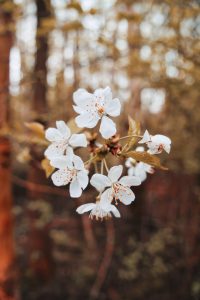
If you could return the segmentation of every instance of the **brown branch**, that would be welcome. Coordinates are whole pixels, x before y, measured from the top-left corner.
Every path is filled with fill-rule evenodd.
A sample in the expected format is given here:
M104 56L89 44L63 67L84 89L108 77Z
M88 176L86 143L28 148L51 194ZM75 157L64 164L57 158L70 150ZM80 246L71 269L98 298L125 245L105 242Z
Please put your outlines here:
M112 258L114 250L115 232L113 221L111 218L110 220L106 222L106 228L107 234L106 239L106 243L104 256L101 263L97 273L97 276L90 293L90 299L97 299L102 286L104 282L110 265Z
M20 186L31 191L36 191L40 193L47 193L52 195L56 195L60 196L67 197L68 195L67 191L62 190L55 187L49 187L49 186L36 183L28 181L24 179L22 179L14 175L12 176L12 180L15 184Z

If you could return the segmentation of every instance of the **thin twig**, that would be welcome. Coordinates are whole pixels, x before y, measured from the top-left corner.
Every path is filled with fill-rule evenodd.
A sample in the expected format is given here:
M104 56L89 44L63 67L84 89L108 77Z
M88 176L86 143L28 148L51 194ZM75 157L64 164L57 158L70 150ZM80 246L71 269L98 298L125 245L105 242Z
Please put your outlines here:
M103 174L104 168L104 164L102 160L101 162L101 174Z
M107 172L109 171L106 160L107 159L103 159L104 164Z
M134 137L141 138L144 136L136 135L126 135L128 136L124 136L120 138L119 139L119 140L123 140L124 139Z
M113 221L111 218L110 220L106 222L106 240L105 253L97 273L97 276L90 293L90 299L97 299L102 286L106 278L107 273L111 262L114 250L115 233Z

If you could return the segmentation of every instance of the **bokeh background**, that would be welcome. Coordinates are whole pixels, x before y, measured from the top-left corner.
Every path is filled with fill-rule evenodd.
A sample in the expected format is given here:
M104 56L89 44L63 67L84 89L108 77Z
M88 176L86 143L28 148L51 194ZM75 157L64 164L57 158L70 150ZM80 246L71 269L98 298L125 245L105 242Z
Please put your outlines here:
M200 88L200 2L196 0L137 0L5 0L0 0L0 300L72 300L76 299L143 300L196 300L200 299L200 146L199 140L200 124L199 92ZM54 125L55 120L68 120L75 115L72 109L72 94L79 87L91 90L109 85L123 104L123 113L118 125L121 132L127 130L127 114L140 121L143 129L148 128L151 134L162 133L172 138L172 151L169 156L163 155L162 162L170 168L168 172L158 171L137 188L135 201L130 207L120 207L123 218L102 223L91 221L87 215L77 216L75 210L80 203L93 201L93 196L88 189L80 201L70 199L66 189L54 187L41 168L44 149L33 141L24 123L34 121L40 122L46 126Z

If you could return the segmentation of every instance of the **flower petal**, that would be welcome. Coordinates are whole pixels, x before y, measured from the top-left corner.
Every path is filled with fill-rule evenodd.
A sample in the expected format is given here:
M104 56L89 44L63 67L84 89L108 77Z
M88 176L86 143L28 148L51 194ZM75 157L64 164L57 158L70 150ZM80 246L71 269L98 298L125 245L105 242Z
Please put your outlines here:
M68 168L72 167L72 162L69 158L68 156L62 155L63 156L53 158L51 159L50 164L54 167L60 169L64 169L70 167Z
M105 188L106 187L111 186L111 182L107 176L100 174L94 174L91 179L90 181L91 185L95 187L99 192L102 192Z
M66 148L66 146L64 145L62 145L57 142L53 142L51 145L50 144L46 150L45 149L44 155L49 159L51 159L64 154L64 152Z
M109 211L109 207L113 199L113 192L112 188L109 188L105 190L101 195L100 200L100 204L103 209L107 211Z
M88 173L85 171L80 171L79 173L78 171L77 178L78 179L80 186L83 188L81 189L85 189L87 187L89 179L88 177Z
M57 128L60 132L64 138L68 139L71 133L70 129L69 128L64 121L56 121L56 126Z
M93 114L90 112L86 112L76 117L75 120L76 123L79 128L85 128L83 127L90 128L94 128L97 124L100 118L99 118L98 114L94 113Z
M143 143L147 143L147 142L151 141L151 137L148 131L146 130L144 134L142 139L138 142L139 144Z
M69 144L73 147L86 147L87 145L87 140L85 134L72 134L71 138L70 136Z
M113 136L114 134L115 136L116 130L116 126L114 122L108 117L107 116L103 116L102 119L101 123L100 128L99 130L103 138L107 139Z
M81 186L80 185L77 179L76 178L71 182L70 186L69 191L71 197L73 198L77 198L81 196L82 192Z
M111 204L110 206L110 210L113 214L115 217L120 218L121 216L119 211L115 206Z
M116 98L112 100L107 103L105 107L105 110L107 114L113 117L116 117L120 115L121 108L121 104L119 100L119 99Z
M119 188L117 193L115 193L116 200L117 199L119 199L123 204L128 205L132 203L130 202L133 202L135 198L135 196L131 189L128 187L121 186L121 188Z
M121 165L117 165L119 166L115 166L111 168L110 169L108 173L108 177L111 181L113 183L117 182L122 173L123 169L123 166Z
M45 131L45 135L46 139L52 142L55 142L61 140L63 138L59 130L54 128L49 128Z
M84 204L78 207L76 210L77 213L82 214L89 211L93 209L96 205L95 203L88 203Z
M61 169L52 174L51 178L54 184L54 185L58 186L62 186L66 185L70 182L71 178L71 174L70 170L65 169Z
M73 105L73 108L76 113L80 114L84 113L84 109L79 106L77 106Z
M73 161L75 169L78 170L84 170L85 168L84 169L84 164L82 160L79 156L75 155L73 157Z
M141 182L140 178L139 178L135 176L123 176L119 181L119 183L125 186L131 187L132 186L137 186L141 184Z
M73 99L75 104L83 108L87 105L90 105L93 101L94 103L94 95L90 93L89 93L84 89L78 89L77 91L73 93Z

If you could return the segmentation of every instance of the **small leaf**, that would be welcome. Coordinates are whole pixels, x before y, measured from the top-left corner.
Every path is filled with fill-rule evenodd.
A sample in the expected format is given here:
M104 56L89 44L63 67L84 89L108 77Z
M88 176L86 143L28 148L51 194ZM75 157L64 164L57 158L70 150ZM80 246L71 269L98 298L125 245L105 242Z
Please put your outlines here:
M41 162L41 166L42 168L45 172L47 178L52 174L55 168L54 167L50 165L50 161L46 158L44 158Z
M45 132L44 127L41 123L35 122L26 122L25 125L28 129L30 129L32 133L35 133L33 134L40 138L43 139L45 138Z
M129 138L127 143L125 145L122 150L122 152L127 151L137 142L138 137L133 136L134 135L140 135L140 124L141 123L137 122L129 116L128 117L129 127L128 132L128 136L132 136L132 137Z
M148 164L159 169L166 170L168 170L169 169L161 165L160 160L157 156L152 155L144 151L143 152L135 151L130 151L122 154L124 155L122 156L129 157L130 157L136 160L136 161L140 161Z

